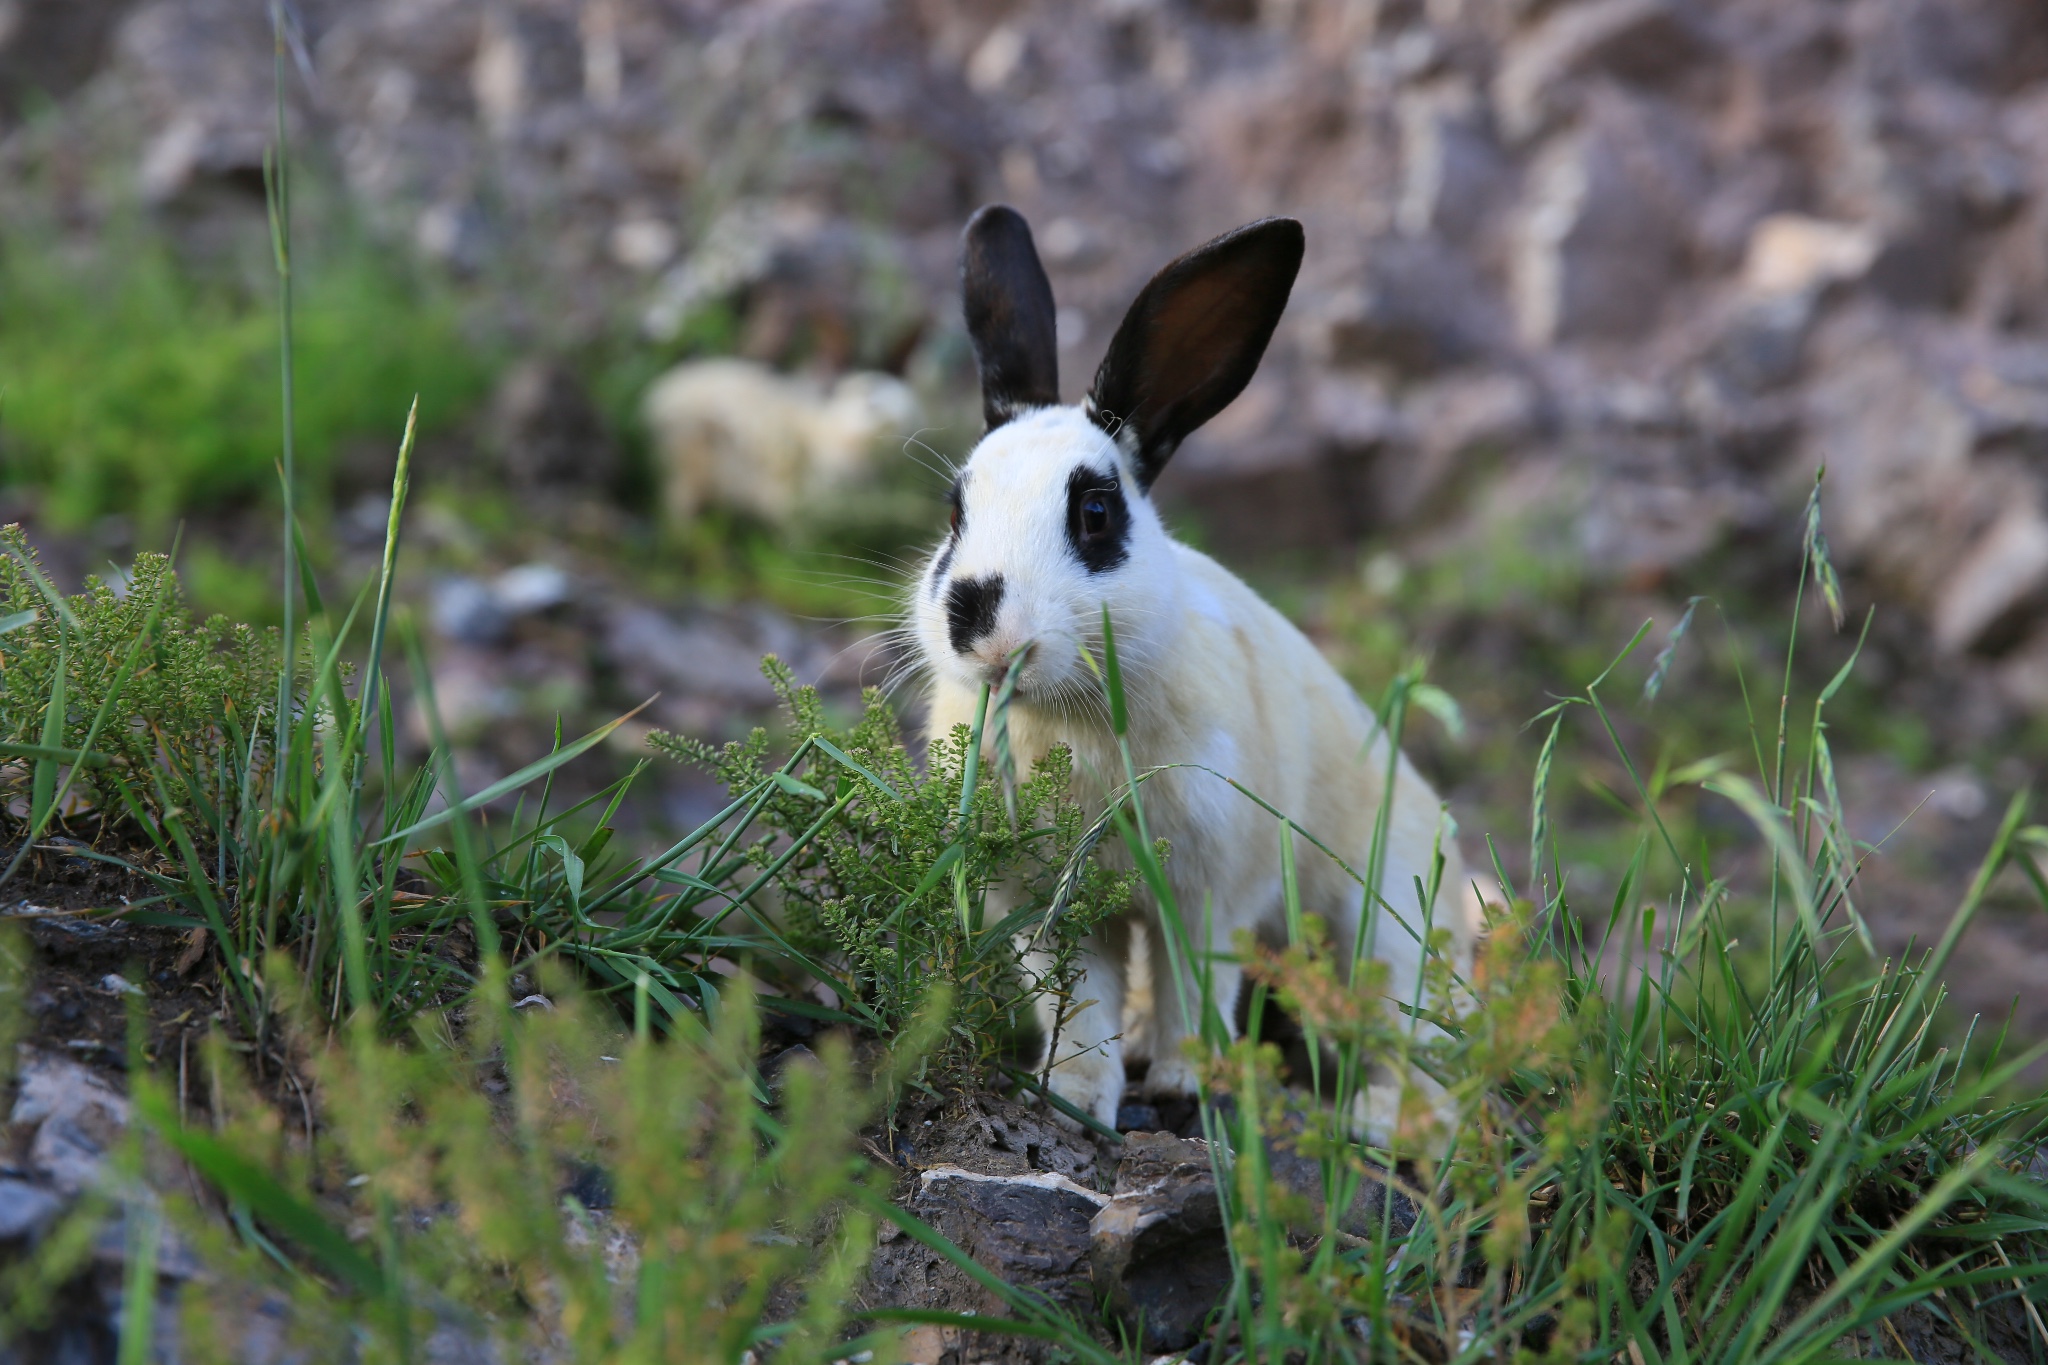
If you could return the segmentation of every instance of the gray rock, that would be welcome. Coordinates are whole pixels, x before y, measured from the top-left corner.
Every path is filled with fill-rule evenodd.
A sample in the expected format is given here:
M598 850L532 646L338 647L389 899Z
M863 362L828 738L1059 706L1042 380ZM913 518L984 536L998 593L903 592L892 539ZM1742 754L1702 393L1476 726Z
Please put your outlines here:
M1091 1219L1108 1198L1049 1171L989 1176L946 1164L923 1172L909 1198L909 1209L993 1273L1068 1310L1086 1314L1092 1290L1088 1269ZM861 1298L865 1304L1008 1316L1008 1305L946 1259L910 1237L886 1233L867 1271ZM1024 1365L1046 1359L1047 1343L989 1333L948 1331L914 1343L911 1358L936 1363L944 1356Z
M1685 7L1670 0L1594 0L1590 3L1557 6L1535 32L1509 48L1495 81L1494 94L1503 129L1518 142L1535 136L1562 113L1587 76L1599 73L1650 85L1698 62L1712 50L1702 27Z
M773 705L774 693L760 672L761 648L708 622L683 624L650 607L630 606L611 612L606 637L607 650L638 685L650 685L648 690L674 691L757 708Z
M1979 641L1999 622L2048 588L2048 517L2043 516L2036 487L2025 485L1953 567L1928 607L1935 645L1948 654L1959 653Z
M1091 1246L1091 1221L1109 1200L1059 1174L1044 1172L992 1177L948 1166L921 1172L919 1193L912 1201L913 1211L923 1211L977 1261L1011 1284L1042 1292L1052 1301L1074 1309L1087 1302L1084 1286Z
M1483 370L1450 373L1411 388L1402 409L1403 425L1414 450L1383 461L1379 489L1388 516L1396 520L1408 518L1460 483L1474 458L1489 452L1507 457L1537 435L1543 421L1542 396L1532 381L1513 372Z
M1469 79L1454 78L1401 93L1394 108L1401 136L1402 180L1394 221L1404 235L1462 242L1475 241L1489 220L1512 169L1492 135L1485 104Z
M1111 1194L1103 1194L1056 1172L1026 1169L991 1174L946 1163L922 1170L908 1206L995 1275L1060 1305L1105 1306L1150 1354L1187 1349L1233 1277L1208 1143L1164 1133L1127 1133ZM1001 1303L967 1276L909 1239L886 1239L868 1276L871 1302L982 1313L1002 1311ZM1298 1231L1311 1236L1322 1226L1322 1168L1298 1152L1284 1133L1269 1140L1265 1159L1276 1182L1302 1199L1308 1216ZM1338 1227L1355 1235L1368 1235L1381 1216L1384 1185L1364 1179ZM939 1146L973 1153L984 1150L972 1104L954 1114L965 1117L965 1146L942 1133ZM1397 1232L1412 1224L1413 1211L1401 1200L1391 1212ZM1014 1167L1013 1155L994 1149L994 1165Z
M817 211L811 204L747 201L714 221L697 247L661 279L643 315L643 329L654 339L668 341L708 309L729 308L745 317L740 350L754 360L781 361L793 358L792 348L806 341L826 347L821 358L830 369L881 364L900 352L906 337L923 325L921 301L864 288L864 280L906 273L900 246L891 236Z
M482 647L501 643L517 620L551 610L570 600L573 586L567 574L555 565L538 561L511 568L487 581L463 575L445 577L433 587L431 602L432 621L439 635L458 644Z
M1159 1110L1153 1104L1125 1099L1119 1105L1116 1126L1120 1133L1160 1131L1161 1119Z
M505 613L514 618L546 612L569 601L571 596L571 583L567 574L555 565L538 561L514 567L497 576L491 584L492 595Z
M569 487L605 492L618 475L618 447L577 376L560 362L537 359L515 365L500 381L489 407L486 439L497 451L508 479L515 487L530 491Z
M24 1048L16 1101L9 1120L17 1130L29 1129L27 1168L64 1197L73 1197L100 1181L106 1158L128 1126L129 1101L93 1071L74 1062Z
M435 630L444 638L465 644L481 646L495 643L502 638L510 623L510 618L487 583L465 576L452 576L437 583L432 592L431 614Z
M1703 361L1727 387L1740 395L1753 396L1777 389L1796 378L1803 359L1805 344L1818 305L1815 291L1800 291L1744 300L1729 315Z
M771 1097L780 1100L788 1083L787 1076L791 1066L816 1069L821 1065L816 1055L806 1044L798 1043L781 1050L761 1064L760 1070Z
M958 1095L907 1122L898 1139L910 1164L919 1169L954 1166L982 1174L1019 1175L1036 1172L1058 1174L1092 1190L1099 1184L1097 1146L1092 1140L1068 1130L1041 1110L988 1092Z
M0 1242L16 1242L36 1237L50 1225L64 1206L65 1201L53 1191L19 1179L0 1179Z
M913 1187L901 1193L910 1206L992 1270L1011 1263L1021 1282L1054 1295L1059 1303L1086 1304L1093 1291L1088 1265L1090 1220L1109 1197L1095 1191L1097 1146L1026 1106L993 1094L959 1094L928 1108L907 1110L891 1140L895 1155L920 1173ZM1008 1311L973 1279L917 1241L887 1230L867 1273L862 1298L865 1303L968 1312ZM943 1357L1023 1362L1043 1359L1045 1344L997 1336L928 1329L911 1342L906 1359L935 1363ZM1053 1242L1034 1252L1027 1243L1038 1232L1023 1219L1045 1222Z
M180 1283L202 1278L206 1269L197 1251L162 1215L159 1207L147 1214L157 1233L156 1268L160 1287L171 1289ZM118 1214L100 1225L94 1244L94 1259L103 1266L118 1269L125 1265L131 1252L130 1220L138 1217L137 1203L131 1202L123 1205ZM154 1205L158 1202L154 1193L144 1190L134 1192L133 1199Z
M1698 152L1684 126L1648 102L1616 94L1594 100L1588 118L1578 127L1549 141L1532 160L1512 232L1509 265L1511 293L1518 332L1525 343L1537 347L1579 340L1625 340L1642 335L1658 322L1688 250L1686 212L1703 174Z
M21 112L29 97L61 100L97 70L105 58L117 26L135 0L71 0L62 4L12 2L0 8L6 19L0 23L0 119L8 119Z
M273 136L272 37L267 13L227 0L159 0L138 6L116 33L113 72L151 114L148 139L138 169L139 188L147 201L164 204L205 182L225 182L247 188L260 187L264 154Z
M1207 1142L1160 1133L1132 1133L1126 1137L1113 1196L1090 1221L1090 1267L1096 1292L1140 1342L1148 1353L1182 1350L1193 1345L1202 1322L1231 1283L1233 1276Z
M1230 1279L1230 1266L1206 1143L1161 1133L1131 1133L1121 1148L1112 1194L1105 1194L1046 1164L1089 1175L1094 1163L1082 1158L1083 1142L1028 1110L991 1096L962 1096L904 1132L906 1153L922 1168L908 1206L1004 1280L1084 1313L1105 1303L1134 1331L1141 1322L1147 1352L1184 1349ZM867 1278L869 1302L982 1313L1003 1311L1001 1304L971 1279L909 1238L885 1238ZM975 1357L983 1349L1033 1359L1039 1348L1028 1343L954 1340L945 1347ZM935 1155L956 1157L978 1169L948 1161L931 1164Z
M1830 540L1846 563L1869 572L1927 616L1937 645L1951 654L1971 649L1997 624L2029 606L2048 585L2048 531L2037 477L2007 450L2028 448L2034 427L2023 395L1966 356L1943 355L1939 346L1909 344L1876 329L1868 340L1837 356L1812 392L1803 458L1828 467Z
M1328 1201L1321 1162L1301 1153L1297 1144L1299 1127L1292 1127L1267 1137L1265 1156L1269 1172L1276 1183L1303 1201L1307 1216L1295 1229L1299 1235L1313 1235L1321 1231ZM1391 1191L1375 1166L1372 1174L1357 1174L1349 1204L1335 1221L1340 1232L1359 1237L1370 1237L1384 1220L1395 1234L1405 1233L1413 1224L1417 1211L1408 1199ZM1289 1115L1289 1124L1298 1124L1298 1118Z
M854 360L965 389L968 349L957 325L957 230L975 203L1006 198L1032 216L1057 289L1070 398L1136 287L1198 236L1269 211L1300 215L1311 249L1295 302L1255 386L1188 443L1160 492L1193 504L1226 550L1347 541L1471 487L1461 517L1544 445L1591 494L1557 510L1560 536L1632 574L1695 553L1828 459L1834 548L1881 595L1906 600L1940 648L1983 654L2036 633L2048 602L2017 507L2044 505L2039 387L1911 352L1895 367L1820 340L1835 319L1877 303L1899 310L1897 343L1932 320L1994 351L2048 320L2048 32L2018 0L1701 5L1694 0L1514 0L1472 5L1202 5L1261 23L1194 23L1167 3L924 6L911 24L897 0L574 4L574 0L300 0L311 75L289 78L301 138L320 141L377 238L470 268L517 271L518 290L492 290L513 334L573 345L645 319L665 338L713 323L736 349L828 373ZM44 194L53 221L90 226L133 191L76 169L136 163L175 231L226 203L260 234L256 173L272 120L268 18L243 0L0 0L0 120L31 78L61 99L48 117L0 137L0 199ZM547 489L613 482L588 397L544 363L509 377L487 426L516 483ZM663 722L711 731L764 700L748 630L618 621L610 611L591 618L648 654L621 671L692 702ZM1537 415L1471 438L1445 417L1435 386L1475 371L1524 377ZM1633 421L1600 400L1627 385L1666 396L1654 421ZM463 635L502 641L489 610L467 610ZM1492 445L1515 456L1480 471L1469 454ZM382 530L372 505L355 533L372 543Z
M1311 356L1333 366L1377 366L1408 376L1428 373L1469 360L1485 351L1497 337L1496 310L1469 260L1431 240L1386 237L1368 244L1357 282L1331 291L1314 303L1307 331Z

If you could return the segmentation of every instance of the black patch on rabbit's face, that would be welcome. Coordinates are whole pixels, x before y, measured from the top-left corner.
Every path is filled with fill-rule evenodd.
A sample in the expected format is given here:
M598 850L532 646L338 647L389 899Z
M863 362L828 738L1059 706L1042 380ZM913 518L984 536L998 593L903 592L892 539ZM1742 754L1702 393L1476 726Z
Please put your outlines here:
M1129 510L1116 476L1082 465L1071 471L1067 487L1067 537L1074 554L1091 574L1100 574L1119 567L1128 560Z
M981 578L963 578L952 582L947 594L948 639L955 653L966 653L980 640L993 632L1004 591L1004 580L1000 573Z
M962 482L956 478L947 493L950 511L948 537L938 553L931 575L931 590L934 597L938 596L954 553L960 541L965 518Z

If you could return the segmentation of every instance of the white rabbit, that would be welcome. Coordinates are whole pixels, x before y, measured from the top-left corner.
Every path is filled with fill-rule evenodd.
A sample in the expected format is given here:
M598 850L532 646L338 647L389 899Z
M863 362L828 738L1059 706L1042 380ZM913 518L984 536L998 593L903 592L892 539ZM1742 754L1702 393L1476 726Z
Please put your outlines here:
M1102 691L1081 650L1102 658L1101 609L1108 604L1124 681L1136 768L1192 763L1232 777L1292 817L1363 873L1385 792L1386 740L1368 709L1302 633L1217 562L1169 536L1148 493L1178 443L1239 395L1252 376L1285 306L1305 245L1299 222L1267 218L1213 240L1164 267L1131 304L1081 406L1059 404L1052 295L1024 219L1007 207L987 206L967 226L962 267L965 314L980 368L987 431L952 487L952 526L913 587L912 628L930 677L929 736L972 722L982 685L1001 683L1014 650L1031 645L1010 716L1012 749L1022 766L1062 743L1075 754L1075 796L1097 811L1123 787L1123 769ZM1151 834L1171 843L1166 871L1198 953L1213 952L1215 997L1230 1028L1242 969L1228 956L1237 930L1285 941L1279 830L1273 818L1211 773L1183 767L1148 777L1140 788ZM1129 1058L1147 1057L1146 1094L1193 1095L1197 1080L1181 1045L1200 1025L1183 1014L1158 911L1148 902L1086 944L1074 1002L1088 1002L1058 1030L1050 1082L1056 1093L1105 1123L1115 1123ZM1438 797L1403 757L1398 765L1376 933L1367 951L1390 965L1390 990L1406 1001L1418 991L1424 913L1414 887L1432 884L1438 850L1445 860L1430 923L1449 928L1461 972L1475 934L1463 867ZM1302 908L1322 918L1347 961L1360 920L1363 890L1329 858L1298 840ZM1382 1069L1366 1095L1365 1129L1386 1140L1402 1078ZM1130 979L1133 955L1152 964L1152 986Z
M914 430L922 421L919 403L911 388L884 373L855 372L843 376L828 390L807 378L783 375L753 361L727 358L680 363L657 380L643 400L643 415L653 440L664 488L665 511L673 524L687 525L704 506L714 504L739 509L776 525L788 522L802 507L859 485L873 474L876 452L889 440Z

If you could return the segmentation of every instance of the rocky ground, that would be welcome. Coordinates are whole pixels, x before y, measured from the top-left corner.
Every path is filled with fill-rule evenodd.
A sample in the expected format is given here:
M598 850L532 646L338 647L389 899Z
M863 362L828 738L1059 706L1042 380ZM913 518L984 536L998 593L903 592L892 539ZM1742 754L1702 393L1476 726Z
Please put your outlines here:
M303 125L389 240L482 278L520 279L509 318L537 346L565 344L630 316L656 341L714 301L737 304L743 353L816 367L958 365L952 282L958 226L978 202L1007 198L1035 221L1060 302L1067 391L1078 394L1124 303L1156 264L1205 234L1267 212L1302 216L1311 246L1299 297L1253 390L1188 449L1175 480L1231 544L1346 537L1441 516L1500 468L1518 480L1559 462L1589 476L1545 514L1571 520L1587 558L1620 577L1655 578L1757 528L1825 462L1838 492L1829 516L1835 549L1921 617L1931 652L1997 656L1993 705L2030 712L2046 696L2032 626L2048 569L2035 454L2048 423L2048 369L2038 336L2048 264L2040 122L2048 105L2048 27L2019 0L1773 4L1701 0L1131 0L1015 6L988 0L447 0L340 5L289 5L291 94ZM258 174L271 129L271 40L262 7L228 0L95 0L70 7L12 5L0 34L0 87L18 111L0 163L75 223L101 219L132 193L164 212L193 214ZM59 98L53 112L19 123L31 88Z
M229 1023L227 1004L187 980L193 960L176 934L66 917L64 904L88 905L110 889L78 859L53 858L35 890L52 904L28 922L38 961L7 1117L0 1125L0 1267L20 1264L83 1199L110 1196L109 1212L79 1270L55 1288L45 1323L0 1343L5 1365L113 1361L128 1303L138 1217L156 1238L156 1358L179 1359L183 1286L215 1272L177 1232L152 1220L153 1195L129 1181L128 1020L138 1017L144 1057L177 1081L177 1100L188 1121L202 1124L212 1102L195 1059L205 1031ZM1232 1277L1209 1152L1191 1117L1176 1132L1158 1129L1158 1112L1129 1103L1119 1143L1076 1135L1035 1109L993 1093L957 1093L909 1102L864 1140L870 1156L894 1170L897 1199L989 1271L1154 1356L1200 1361L1234 1341L1232 1324L1205 1321ZM886 1229L851 1304L1005 1317L1009 1307L938 1253L895 1229ZM1935 1365L1981 1358L1946 1320L1918 1306L1892 1315L1883 1335L1860 1333L1842 1344L1856 1358L1907 1359ZM902 1359L934 1365L987 1360L1033 1365L1048 1358L1042 1341L926 1325L904 1338ZM210 1322L216 1344L249 1362L290 1358L291 1303L272 1295ZM256 1079L284 1116L284 1141L296 1146L322 1123L312 1089L283 1054L270 1054ZM1269 1141L1265 1159L1277 1180L1305 1201L1297 1241L1309 1245L1322 1227L1320 1167L1281 1138ZM1415 1213L1404 1199L1368 1182L1338 1225L1345 1235L1365 1235L1384 1216L1400 1229ZM1978 1326L1998 1360L2030 1361L2035 1348L2023 1310L2006 1302ZM453 1321L434 1332L427 1358L444 1362L495 1361L494 1349ZM154 1188L203 1188L174 1156L151 1147L145 1159ZM601 1179L572 1191L602 1219L607 1197ZM778 1034L768 1038L763 1067L771 1077L784 1049L804 1050ZM1417 1336L1406 1343L1429 1359L1446 1358L1443 1343ZM1541 1351L1550 1326L1536 1322L1524 1344Z

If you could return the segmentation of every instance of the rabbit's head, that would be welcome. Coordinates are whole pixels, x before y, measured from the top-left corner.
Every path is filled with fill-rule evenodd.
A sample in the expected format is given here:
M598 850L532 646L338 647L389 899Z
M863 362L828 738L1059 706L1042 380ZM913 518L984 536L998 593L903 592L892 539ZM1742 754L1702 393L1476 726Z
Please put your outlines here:
M1173 546L1148 494L1179 442L1232 401L1249 383L1282 312L1304 252L1302 226L1291 219L1264 219L1217 238L1167 265L1143 289L1121 322L1082 405L1059 404L1053 297L1024 218L1005 206L978 211L965 232L962 272L965 313L979 368L987 429L950 491L951 526L918 580L912 614L919 650L932 670L964 685L1001 682L1015 650L1030 648L1018 691L1028 704L1098 706L1100 695L1080 655L1082 645L1099 652L1103 604L1114 619L1119 657L1135 677L1171 643L1181 613L1215 605L1183 601Z

